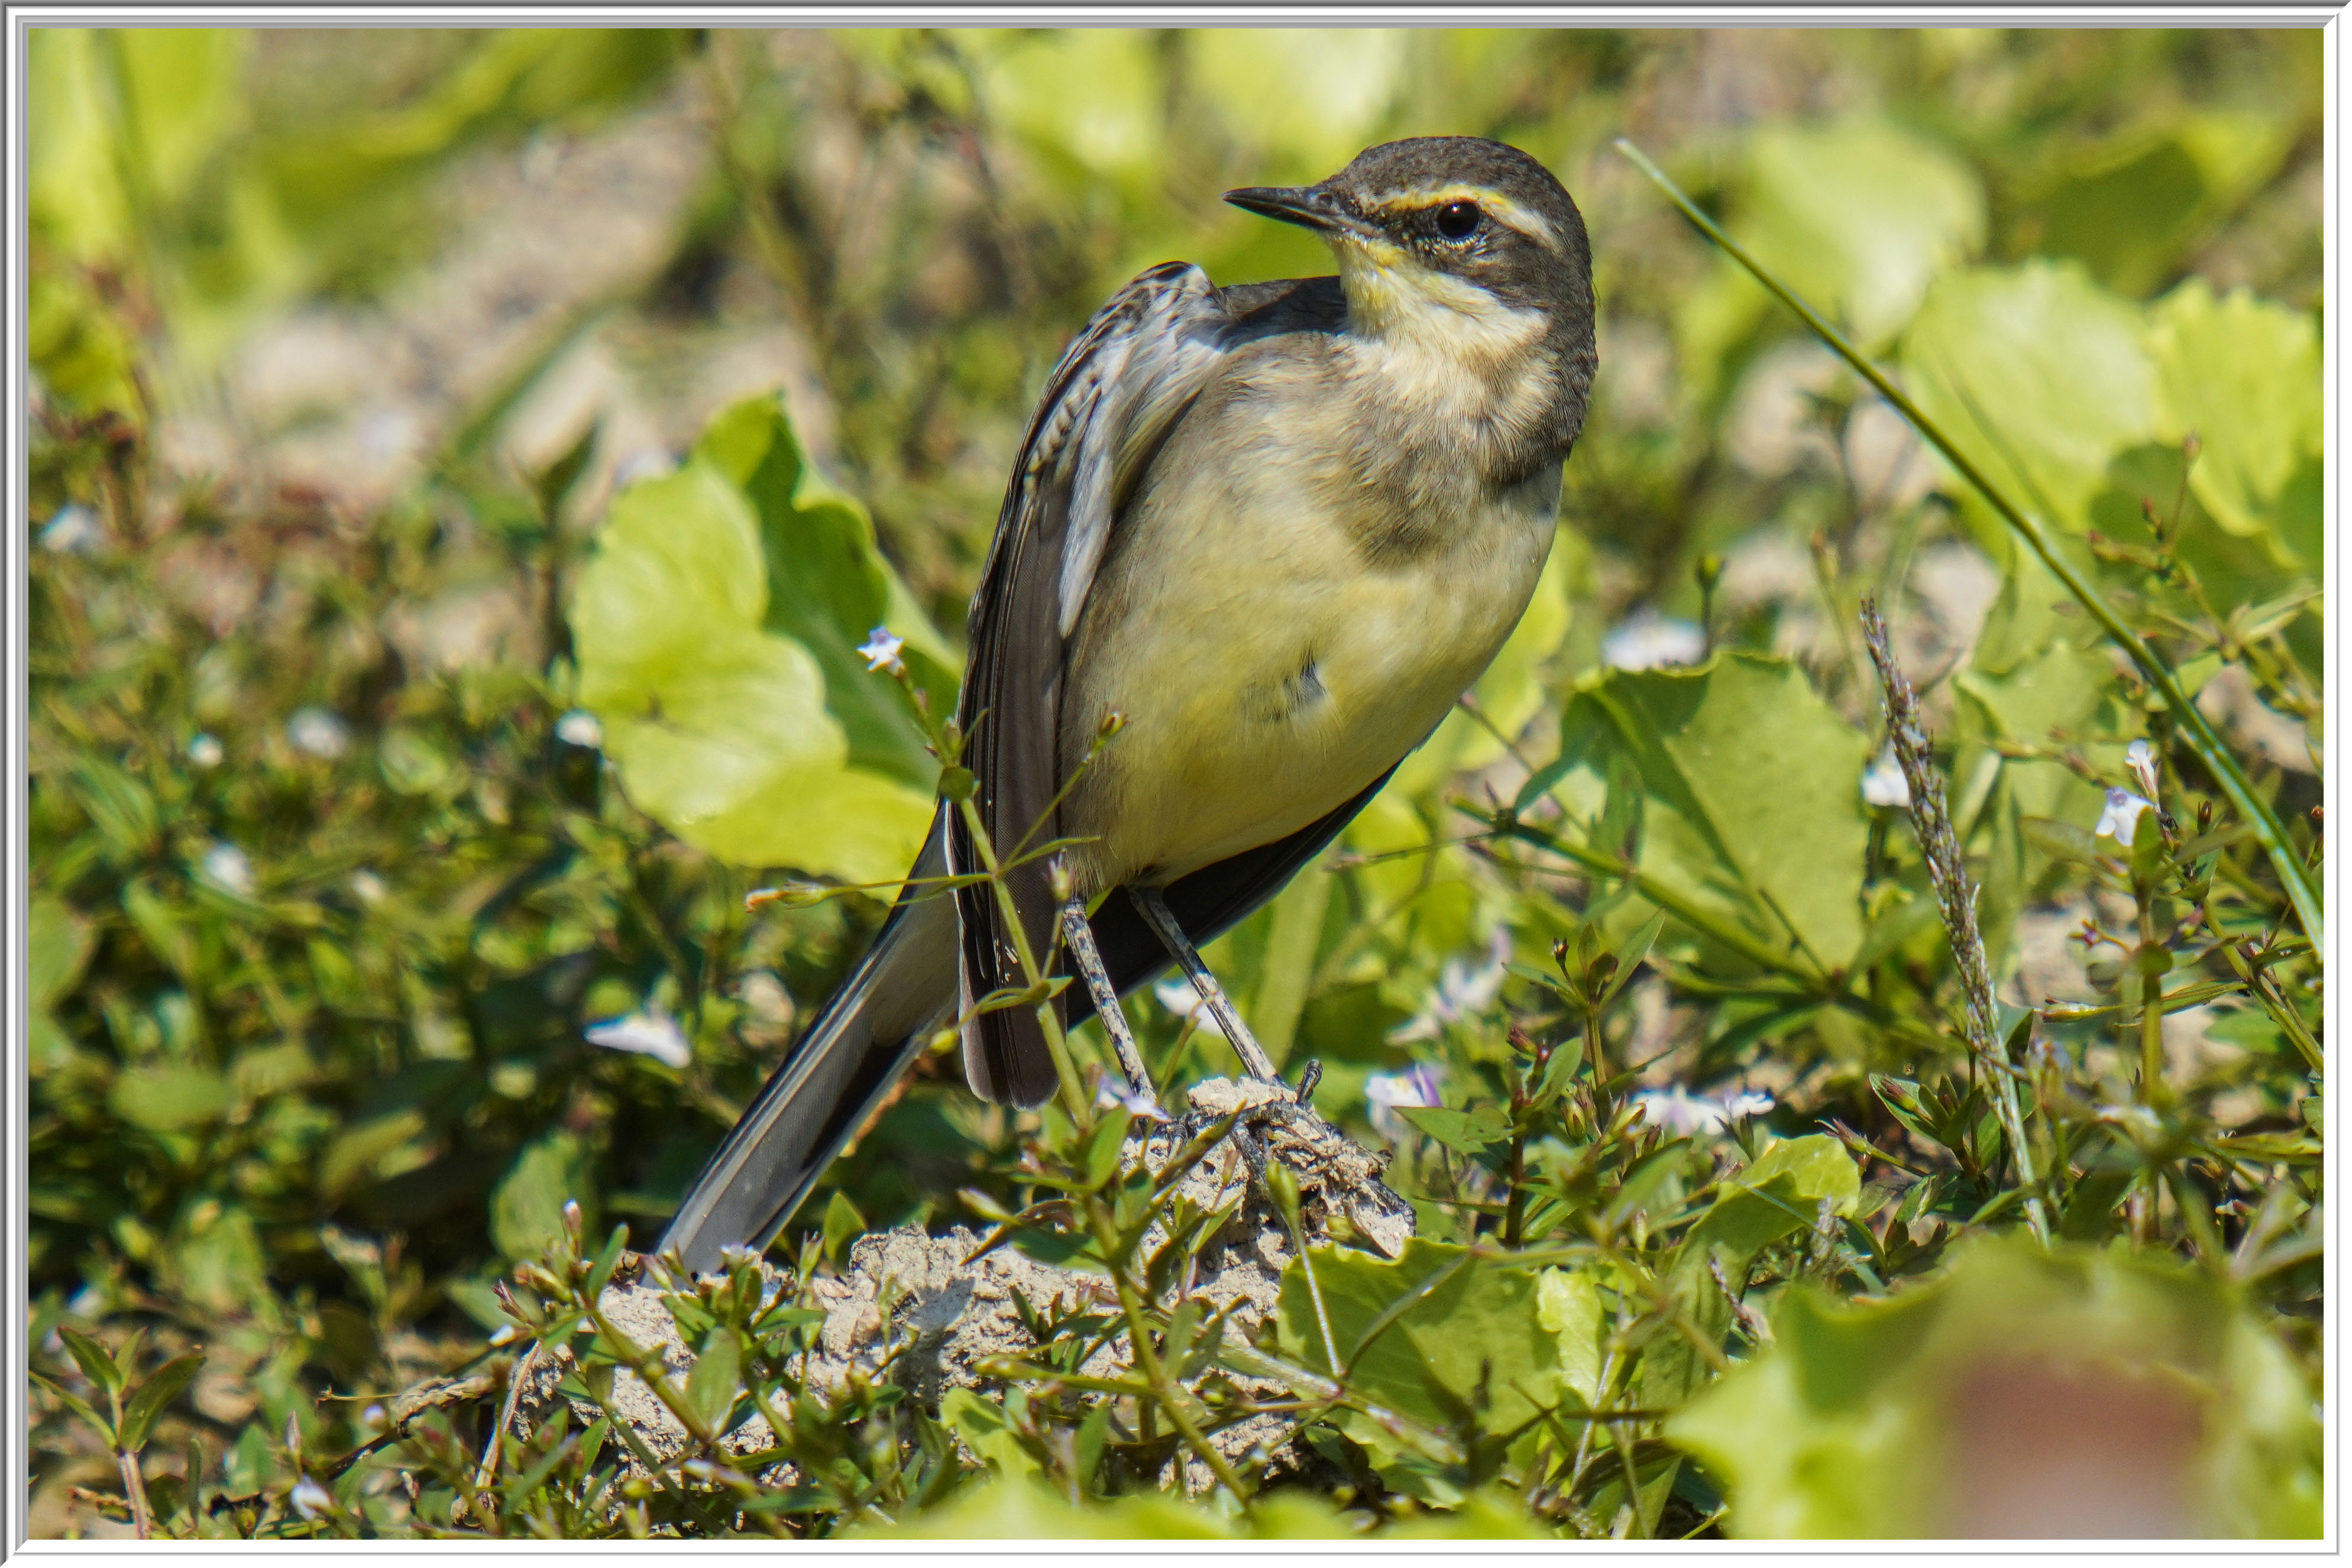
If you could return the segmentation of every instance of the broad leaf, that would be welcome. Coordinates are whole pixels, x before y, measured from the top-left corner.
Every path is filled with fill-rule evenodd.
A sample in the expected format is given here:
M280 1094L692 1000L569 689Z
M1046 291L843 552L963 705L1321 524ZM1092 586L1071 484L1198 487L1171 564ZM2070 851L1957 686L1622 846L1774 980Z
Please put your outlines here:
M201 1068L166 1065L134 1069L117 1076L109 1092L108 1103L115 1113L134 1125L156 1132L176 1132L223 1117L237 1106L239 1096L232 1082L220 1074Z
M1460 1266L1465 1249L1415 1239L1393 1263L1335 1247L1314 1251L1315 1272L1333 1338L1332 1354L1343 1364L1381 1315L1447 1269L1454 1270L1442 1284L1405 1310L1355 1356L1348 1384L1373 1401L1431 1427L1448 1427L1482 1393L1489 1404L1481 1424L1489 1432L1513 1431L1559 1398L1559 1338L1538 1317L1538 1283L1533 1271L1475 1262ZM1327 1364L1322 1332L1302 1267L1295 1260L1284 1272L1276 1313L1282 1343L1302 1364L1319 1369ZM1337 1417L1346 1434L1375 1453L1392 1458L1403 1451L1401 1438L1358 1413Z
M173 1401L184 1391L207 1359L200 1353L177 1356L155 1370L125 1400L123 1421L118 1440L121 1449L134 1452L143 1447L156 1422Z
M587 1224L594 1226L597 1204L593 1184L593 1153L576 1134L558 1128L524 1146L493 1191L490 1206L490 1236L503 1256L512 1260L532 1258L562 1235L562 1209L566 1200L580 1202Z
M910 862L929 820L930 795L899 777L852 765L846 731L826 706L826 681L817 659L800 643L765 629L768 580L757 519L746 497L713 462L696 460L674 475L636 486L618 498L596 556L583 573L572 611L581 662L581 700L603 720L606 746L634 801L681 836L727 861L751 865L779 864L861 882L896 876Z
M1756 256L1809 299L1843 321L1864 348L1881 344L1909 319L1936 275L1983 244L1985 197L1977 173L1951 152L1887 120L1857 118L1831 125L1764 127L1748 140L1748 192L1739 209L1738 226Z
M1852 1213L1860 1193L1859 1171L1840 1141L1827 1135L1816 1134L1777 1143L1748 1166L1723 1180L1722 1195L1693 1228L1685 1242L1685 1256L1697 1263L1719 1249L1728 1273L1734 1274L1764 1246L1811 1226L1823 1200L1840 1216Z
M1457 1153L1472 1156L1493 1145L1508 1140L1511 1134L1510 1116L1495 1106L1484 1106L1473 1111L1410 1107L1399 1107L1396 1113L1426 1135Z
M1733 653L1696 669L1616 672L1582 686L1563 720L1561 759L1532 779L1520 803L1549 788L1570 808L1570 835L1591 834L1595 848L1615 854L1622 846L1616 821L1639 829L1638 868L1661 884L1801 965L1823 970L1848 966L1864 935L1858 902L1870 826L1856 783L1868 758L1869 742L1813 692L1800 671L1784 661Z
M1948 275L1936 284L1904 340L1903 367L1910 395L1992 482L2021 506L2059 528L2080 531L2113 454L2150 435L2157 423L2153 371L2137 308L2102 289L2077 266L2037 261L2014 268L1977 268ZM1955 486L1967 506L1979 507L1972 489Z
M2173 444L2194 433L2202 446L2189 478L2197 497L2219 525L2236 536L2268 535L2284 549L2305 555L2318 540L2288 539L2279 507L2299 467L2319 460L2324 430L2323 382L2317 333L2312 318L2240 290L2217 298L2203 278L2191 278L2154 306L2148 338L2157 372L2158 435Z
M1806 1287L1791 1291L1775 1316L1777 1346L1727 1375L1667 1422L1666 1434L1727 1483L1732 1532L1752 1538L2046 1537L2315 1537L2322 1524L2321 1437L2311 1391L2282 1349L2218 1284L2170 1262L2072 1248L2053 1255L2019 1237L1978 1242L1937 1281L1879 1301L1841 1307Z

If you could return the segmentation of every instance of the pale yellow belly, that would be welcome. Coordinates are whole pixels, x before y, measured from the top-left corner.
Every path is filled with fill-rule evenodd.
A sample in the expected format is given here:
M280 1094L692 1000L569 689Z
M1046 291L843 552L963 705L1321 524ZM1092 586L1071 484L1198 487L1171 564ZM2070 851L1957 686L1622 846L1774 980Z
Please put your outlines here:
M1219 505L1183 507L1181 525L1165 517L1097 591L1108 613L1088 616L1073 664L1065 736L1087 735L1114 709L1126 726L1071 794L1064 831L1099 838L1075 857L1084 883L1094 890L1133 880L1161 883L1300 830L1362 790L1426 737L1486 666L1524 612L1551 541L1557 489L1544 487L1455 520L1446 546L1411 562L1370 570L1345 529L1304 496L1270 494L1264 486L1229 479L1212 486Z

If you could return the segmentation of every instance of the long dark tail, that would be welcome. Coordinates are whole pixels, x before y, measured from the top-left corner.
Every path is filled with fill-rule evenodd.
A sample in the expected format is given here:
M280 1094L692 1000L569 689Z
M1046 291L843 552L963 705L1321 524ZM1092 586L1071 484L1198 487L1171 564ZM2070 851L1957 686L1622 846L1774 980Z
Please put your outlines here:
M911 893L899 900L872 948L794 1046L702 1169L656 1249L677 1246L696 1274L719 1269L720 1251L732 1244L761 1249L780 1231L829 1164L910 1063L929 1030L957 1006L960 947L957 901L940 893L917 900ZM1166 890L1170 905L1196 944L1206 944L1274 894L1342 829L1387 780L1384 775L1339 809L1286 839L1244 852L1178 881ZM1092 923L1114 986L1123 994L1165 970L1171 957L1123 896L1104 901ZM943 820L935 828L911 877L940 877L948 864ZM1093 1014L1083 987L1072 986L1061 997L1066 1018L1074 1025ZM1050 1086L1053 1070L1049 1058L1035 1071Z
M875 944L802 1036L701 1170L656 1250L677 1247L688 1269L698 1275L720 1268L720 1252L731 1244L761 1249L780 1230L829 1164L911 1062L933 1022L952 1009L956 998L957 918L954 899L936 893L919 901L911 891L896 904ZM945 873L943 841L936 830L911 875L933 878Z

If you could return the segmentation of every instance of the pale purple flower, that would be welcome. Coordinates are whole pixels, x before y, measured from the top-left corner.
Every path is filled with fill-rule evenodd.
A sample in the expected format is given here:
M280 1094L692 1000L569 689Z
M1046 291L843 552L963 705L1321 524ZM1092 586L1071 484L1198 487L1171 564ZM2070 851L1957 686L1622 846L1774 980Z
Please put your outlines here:
M1718 1098L1696 1095L1679 1086L1665 1089L1641 1091L1631 1096L1632 1103L1643 1109L1647 1124L1681 1134L1720 1131L1732 1122L1767 1113L1776 1105L1773 1097L1761 1092L1739 1091Z
M614 470L613 484L615 490L624 490L643 480L660 477L672 472L677 466L676 458L666 449L654 447L636 450L619 462Z
M901 656L905 640L891 633L887 626L877 626L870 632L868 640L856 651L867 661L869 671L887 673L894 677L904 674L905 666Z
M334 1504L331 1494L316 1482L305 1478L292 1490L289 1500L296 1511L306 1521L315 1520L322 1513L333 1511Z
M1129 1116L1139 1116L1156 1123L1164 1123L1170 1119L1149 1091L1120 1088L1112 1078L1106 1077L1098 1086L1096 1100L1097 1108L1105 1110L1124 1109Z
M595 715L584 709L575 708L565 713L555 725L555 736L565 743L587 749L602 749L604 737L601 723Z
M287 738L295 750L326 760L340 758L348 748L350 741L349 727L341 717L326 708L313 706L299 709L289 717L287 726Z
M1861 794L1865 805L1876 808L1907 809L1910 803L1908 784L1890 745L1863 771L1860 783Z
M590 1025L583 1030L583 1037L591 1043L607 1049L648 1055L672 1068L683 1070L692 1062L691 1046L678 1022L656 1004L643 1009Z
M225 750L221 742L209 733L200 733L190 740L187 748L187 757L192 765L201 769L209 769L218 766L224 759Z
M255 873L249 856L239 847L225 841L215 841L205 852L202 864L203 875L216 885L239 895L251 895L255 886Z
M1203 998L1186 978L1174 975L1154 985L1153 995L1161 1006L1179 1019L1191 1022L1202 1032L1218 1039L1226 1038L1223 1030Z
M1442 967L1435 993L1420 1012L1388 1035L1391 1043L1408 1043L1439 1038L1445 1025L1477 1017L1492 1006L1503 984L1509 950L1508 934L1498 929L1491 937L1487 962L1478 966L1459 958L1448 958Z
M1646 606L1631 614L1603 635L1601 647L1602 664L1613 669L1638 670L1697 664L1706 654L1706 636L1701 627L1689 621L1665 616Z
M2094 837L2112 837L2120 844L2127 847L2133 841L2140 813L2153 808L2151 801L2121 788L2112 787L2105 791L2105 808L2094 830Z
M2147 800L2153 801L2161 795L2157 755L2147 739L2136 739L2127 747L2126 756L2126 765Z
M42 529L41 542L45 549L71 553L85 553L96 549L105 542L106 531L99 515L90 507L80 503L69 503L58 509Z
M1372 1073L1366 1081L1364 1092L1370 1109L1370 1120L1375 1129L1392 1140L1402 1137L1406 1126L1394 1113L1398 1108L1434 1108L1442 1105L1443 1070L1430 1063L1417 1063L1402 1073Z

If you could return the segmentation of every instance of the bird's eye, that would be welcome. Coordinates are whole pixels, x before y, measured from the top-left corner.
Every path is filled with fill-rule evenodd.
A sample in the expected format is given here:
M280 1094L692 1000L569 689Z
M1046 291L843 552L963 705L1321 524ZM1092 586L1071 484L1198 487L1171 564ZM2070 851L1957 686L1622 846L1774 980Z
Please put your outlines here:
M1457 241L1468 238L1477 230L1483 216L1481 210L1474 202L1459 201L1445 204L1438 209L1435 218L1435 225L1439 234L1446 239Z

